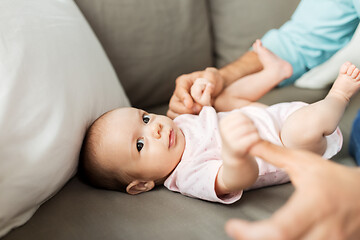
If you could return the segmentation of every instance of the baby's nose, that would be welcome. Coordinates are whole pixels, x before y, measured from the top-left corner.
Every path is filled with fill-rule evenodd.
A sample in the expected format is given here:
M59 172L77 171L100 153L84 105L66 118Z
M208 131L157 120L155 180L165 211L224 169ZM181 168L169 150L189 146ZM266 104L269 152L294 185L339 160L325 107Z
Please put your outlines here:
M163 127L162 124L158 123L153 123L152 129L152 133L153 137L158 138L162 137L161 136L161 132Z

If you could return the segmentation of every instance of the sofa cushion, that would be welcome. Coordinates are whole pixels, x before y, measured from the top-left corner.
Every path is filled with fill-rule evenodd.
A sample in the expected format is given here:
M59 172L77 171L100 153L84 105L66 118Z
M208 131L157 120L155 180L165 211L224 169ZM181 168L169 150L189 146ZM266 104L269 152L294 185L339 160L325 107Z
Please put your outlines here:
M95 118L106 111L119 106L130 105L104 52L88 25L72 0L39 0L35 1L21 0L2 0L0 4L0 169L0 237L11 229L24 223L31 217L39 206L59 190L75 172L81 144L86 129Z
M167 240L202 239L211 240L228 239L224 229L225 222L231 218L238 218L248 220L259 220L268 218L288 200L293 190L291 183L258 189L245 192L241 200L231 205L218 204L184 196L178 193L169 191L164 187L158 187L152 191L134 196L125 193L94 188L85 183L78 177L73 177L58 194L41 206L34 216L28 223L7 235L3 240L34 239L54 239L58 240L79 239L110 239L150 239ZM274 89L260 101L264 103L273 104L278 102L298 100L312 102L326 96L327 90L316 90L300 89L293 86ZM347 147L351 125L359 107L360 99L360 93L351 102L341 122L340 127L344 135L344 147L332 160L354 167L354 161L347 153ZM149 111L159 113L166 113L167 106L165 105Z
M176 77L184 73L188 73L212 65L211 42L206 0L185 0L177 1L159 0L155 1L141 0L101 0L75 0L99 38L107 53L132 104L137 107L144 108L167 102L170 98L174 89Z
M216 60L215 62L217 67L221 67L235 60L248 50L256 39L262 37L270 28L277 28L290 19L292 13L295 9L300 1L301 0L287 0L285 5L283 0L229 0L225 1L221 0L209 0L214 31L214 43Z

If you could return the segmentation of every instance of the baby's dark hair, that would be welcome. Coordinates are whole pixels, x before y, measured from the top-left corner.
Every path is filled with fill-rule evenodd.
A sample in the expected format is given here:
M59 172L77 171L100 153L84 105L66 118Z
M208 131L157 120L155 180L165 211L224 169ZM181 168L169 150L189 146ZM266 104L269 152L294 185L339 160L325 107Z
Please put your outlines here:
M88 129L83 141L82 147L80 153L79 162L79 166L78 170L80 177L90 184L96 187L101 188L126 192L126 188L129 183L130 182L125 180L125 175L114 171L113 169L105 167L104 164L101 164L101 156L98 151L102 144L103 138L106 133L105 129L106 125L106 116L112 111L105 113L95 120L93 124Z

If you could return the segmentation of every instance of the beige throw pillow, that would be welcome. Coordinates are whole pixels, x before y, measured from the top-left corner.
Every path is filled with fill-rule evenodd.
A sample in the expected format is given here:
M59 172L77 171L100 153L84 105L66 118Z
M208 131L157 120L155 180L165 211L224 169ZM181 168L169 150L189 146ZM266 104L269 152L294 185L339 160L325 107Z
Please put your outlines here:
M80 149L86 129L93 120L106 111L119 106L129 106L128 100L102 48L81 13L72 0L38 0L34 1L22 0L1 0L0 5L0 196L0 237L15 227L25 223L34 213L41 204L55 194L75 173Z

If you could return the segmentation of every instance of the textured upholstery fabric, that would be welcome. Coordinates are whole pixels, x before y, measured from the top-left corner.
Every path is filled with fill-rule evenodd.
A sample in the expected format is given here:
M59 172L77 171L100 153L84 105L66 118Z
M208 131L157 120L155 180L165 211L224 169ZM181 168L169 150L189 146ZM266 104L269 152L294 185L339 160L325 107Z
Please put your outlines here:
M212 57L209 18L207 10L207 3L203 0L183 0L179 1L159 0L155 1L141 0L101 0L76 0L77 3L102 43L133 106L142 108L168 102L175 85L175 78L181 74L191 72L212 65Z
M250 48L255 39L260 38L270 29L279 27L288 20L297 6L300 0L287 0L286 4L281 0L248 0L244 1L234 0L210 0L211 16L213 21L214 45L214 49L216 58L215 63L217 67L221 67L235 60Z

